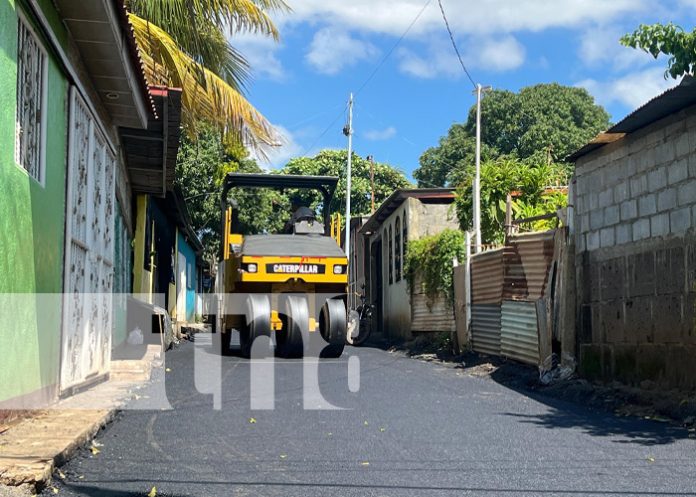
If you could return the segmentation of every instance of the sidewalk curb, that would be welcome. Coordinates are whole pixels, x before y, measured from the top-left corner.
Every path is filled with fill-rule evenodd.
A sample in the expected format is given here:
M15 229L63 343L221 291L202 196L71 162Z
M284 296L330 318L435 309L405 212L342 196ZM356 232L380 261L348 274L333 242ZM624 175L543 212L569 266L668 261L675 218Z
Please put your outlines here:
M124 404L133 398L134 390L148 383L152 377L152 372L156 362L163 359L163 354L148 354L142 361L122 361L127 364L115 365L114 369L122 373L129 368L135 370L135 375L121 374L82 393L68 398L41 412L18 423L0 436L0 497L33 495L50 486L53 472L72 457L83 447L93 440L100 430L114 420ZM82 409L82 405L96 407L91 409ZM102 408L97 407L101 403L106 402Z
M38 492L49 485L55 468L66 462L82 447L92 440L99 431L114 419L119 410L115 408L107 411L90 411L80 412L79 415L83 420L92 414L93 418L85 428L74 436L71 440L66 440L64 445L48 457L37 457L24 463L17 462L18 458L6 459L0 455L0 495L4 495L2 487L14 487L27 486ZM44 419L39 417L30 421L40 422ZM14 463L5 464L13 459Z

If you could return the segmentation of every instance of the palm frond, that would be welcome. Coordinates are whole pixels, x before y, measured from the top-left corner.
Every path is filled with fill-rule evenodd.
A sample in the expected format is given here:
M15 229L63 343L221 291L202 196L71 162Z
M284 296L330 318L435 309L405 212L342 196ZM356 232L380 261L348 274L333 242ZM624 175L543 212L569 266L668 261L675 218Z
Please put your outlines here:
M289 7L281 0L129 0L128 7L130 11L156 24L171 34L174 39L181 41L181 35L190 35L193 29L198 29L202 21L210 22L219 27L227 26L232 31L246 31L259 33L271 36L277 40L279 36L278 31L267 12L274 11L288 11Z
M183 88L182 101L184 125L190 127L198 120L206 120L218 127L223 133L231 135L259 154L264 155L264 146L277 146L280 140L278 134L266 118L247 101L242 94L213 72L198 63L180 48L171 36L158 26L130 13L129 18L132 25L145 67L146 76L150 84L162 84Z

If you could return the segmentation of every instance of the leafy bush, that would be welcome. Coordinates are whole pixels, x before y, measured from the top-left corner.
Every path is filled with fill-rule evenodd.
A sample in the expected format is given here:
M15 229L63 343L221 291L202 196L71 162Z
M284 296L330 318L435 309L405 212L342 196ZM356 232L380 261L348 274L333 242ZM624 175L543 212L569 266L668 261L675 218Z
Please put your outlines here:
M564 195L556 193L547 194L546 189L550 186L561 186L567 184L569 172L564 164L538 163L534 160L523 161L515 158L501 158L495 161L486 162L481 165L481 230L484 243L501 243L504 239L506 202L507 194L515 192L516 196L513 206L517 218L526 217L532 212L536 215L555 211L559 207L565 206L567 202ZM473 207L472 186L474 178L474 167L469 167L457 192L456 205L458 217L463 230L470 230L473 226ZM524 210L524 216L519 215Z
M406 272L409 283L413 286L417 272L423 277L424 290L427 297L432 300L440 294L444 294L449 300L453 301L453 261L455 257L460 261L464 261L466 255L464 234L460 230L446 229L439 234L409 241L407 246L406 263Z

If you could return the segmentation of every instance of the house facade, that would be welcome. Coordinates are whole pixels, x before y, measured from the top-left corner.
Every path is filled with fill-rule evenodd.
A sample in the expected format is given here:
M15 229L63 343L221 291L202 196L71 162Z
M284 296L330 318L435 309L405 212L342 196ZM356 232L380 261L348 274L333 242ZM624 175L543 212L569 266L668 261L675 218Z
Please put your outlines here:
M134 246L134 279L133 290L135 297L146 303L156 305L166 311L175 323L193 323L196 319L199 290L199 275L200 257L203 247L197 235L192 228L190 216L182 192L178 187L171 187L163 198L147 194L137 195L137 216Z
M170 129L178 145L179 112L176 108L166 119L147 85L123 3L113 0L78 2L63 0L19 0L0 3L0 180L0 295L0 339L5 344L0 351L0 406L7 402L14 408L44 404L108 376L111 346L124 340L126 332L126 302L110 297L115 292L131 292L131 244L135 231L134 195L156 180L160 186L168 179L166 155ZM145 148L154 141L160 143L157 152ZM173 182L173 162L170 175Z
M455 326L452 306L443 297L432 302L426 297L418 281L410 285L405 273L405 258L408 241L436 234L448 228L458 228L459 224L452 206L454 195L453 189L414 189L395 191L380 207L355 233L355 274L351 274L351 280L359 284L351 285L360 288L364 280L368 301L374 306L373 319L373 329L376 334L382 334L385 338L400 339L410 338L415 332L448 331Z
M577 152L572 157L576 165L572 202L575 208L576 284L578 311L577 341L579 345L580 369L589 377L637 384L646 380L670 387L694 388L696 381L696 234L694 227L696 216L696 87L692 78L686 77L680 85L647 103Z

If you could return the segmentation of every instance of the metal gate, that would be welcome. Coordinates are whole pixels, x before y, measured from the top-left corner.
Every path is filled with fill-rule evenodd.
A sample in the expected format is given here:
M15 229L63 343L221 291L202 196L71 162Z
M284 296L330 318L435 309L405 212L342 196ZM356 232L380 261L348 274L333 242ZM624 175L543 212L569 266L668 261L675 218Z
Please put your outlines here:
M115 157L89 108L73 86L71 90L69 133L68 172L66 211L66 233L62 345L60 385L61 393L99 377L107 372L110 358L113 271L114 189Z

